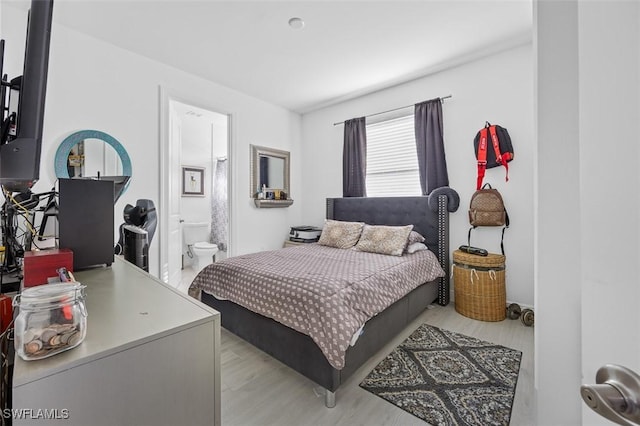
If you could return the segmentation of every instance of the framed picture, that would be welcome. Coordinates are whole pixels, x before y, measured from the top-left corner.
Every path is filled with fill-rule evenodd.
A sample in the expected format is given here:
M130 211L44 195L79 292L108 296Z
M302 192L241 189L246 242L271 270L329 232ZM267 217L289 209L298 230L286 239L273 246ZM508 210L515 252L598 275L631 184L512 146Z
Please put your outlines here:
M204 173L205 169L200 167L190 166L182 166L182 196L204 196Z

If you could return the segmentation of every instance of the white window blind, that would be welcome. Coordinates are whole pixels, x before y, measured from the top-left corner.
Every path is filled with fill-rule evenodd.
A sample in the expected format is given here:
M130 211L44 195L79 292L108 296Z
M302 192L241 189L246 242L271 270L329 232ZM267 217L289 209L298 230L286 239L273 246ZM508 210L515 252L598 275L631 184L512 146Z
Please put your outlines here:
M421 191L414 128L414 115L410 115L366 125L367 137L367 161L366 184L367 196L420 196Z

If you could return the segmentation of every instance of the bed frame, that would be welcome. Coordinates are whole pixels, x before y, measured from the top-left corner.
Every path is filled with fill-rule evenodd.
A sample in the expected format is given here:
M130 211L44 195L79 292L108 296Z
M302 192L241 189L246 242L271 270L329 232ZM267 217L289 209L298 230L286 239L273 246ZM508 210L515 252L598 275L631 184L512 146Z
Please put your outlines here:
M335 406L335 392L341 384L381 348L401 331L430 304L437 300L440 305L447 305L449 301L449 279L448 272L446 276L420 286L368 321L356 344L347 350L345 366L341 371L332 367L314 341L308 336L227 300L219 300L203 291L201 297L202 301L220 312L223 327L297 371L325 389L325 405L330 408ZM439 188L428 196L414 197L327 198L327 219L359 221L374 225L399 225L414 224L414 229L426 238L425 244L436 254L444 270L449 271L449 228L448 213L457 209L459 201L457 193L449 188Z

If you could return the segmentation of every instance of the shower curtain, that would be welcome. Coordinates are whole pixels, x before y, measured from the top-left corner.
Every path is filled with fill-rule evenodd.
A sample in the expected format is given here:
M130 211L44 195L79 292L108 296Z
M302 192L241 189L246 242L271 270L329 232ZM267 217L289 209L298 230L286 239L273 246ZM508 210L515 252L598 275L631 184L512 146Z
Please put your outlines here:
M214 173L211 216L211 233L210 238L212 243L216 244L221 251L227 251L228 237L228 213L227 168L227 158L219 158L216 163Z

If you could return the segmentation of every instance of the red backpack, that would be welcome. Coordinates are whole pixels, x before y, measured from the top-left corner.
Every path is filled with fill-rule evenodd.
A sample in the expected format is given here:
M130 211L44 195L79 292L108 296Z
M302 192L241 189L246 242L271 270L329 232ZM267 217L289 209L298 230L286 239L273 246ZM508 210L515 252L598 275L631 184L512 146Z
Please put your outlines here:
M505 180L508 181L508 162L512 161L514 157L514 153L511 139L506 128L496 125L492 125L487 121L485 127L478 131L475 137L474 142L478 168L477 185L477 190L481 190L486 168L492 168L500 166L504 166L506 170L506 176ZM489 137L491 138L492 149L487 148Z

